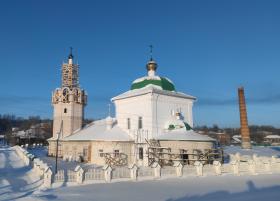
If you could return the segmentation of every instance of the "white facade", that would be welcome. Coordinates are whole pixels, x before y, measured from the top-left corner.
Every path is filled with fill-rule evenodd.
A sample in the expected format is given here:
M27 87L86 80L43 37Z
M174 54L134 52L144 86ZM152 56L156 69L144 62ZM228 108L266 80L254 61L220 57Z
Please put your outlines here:
M75 131L82 128L82 122L84 114L84 105L78 103L72 102L66 103L61 102L53 104L54 109L53 124L53 136L56 137L55 135L59 133L61 128L61 134L60 138L62 138L70 135ZM63 120L63 124L61 123ZM62 129L61 127L62 124Z
M147 133L150 140L151 139L160 135L164 132L164 130L168 129L167 125L170 120L177 112L180 113L182 120L189 124L192 128L193 124L192 108L195 98L181 93L175 92L168 92L157 89L152 86L149 86L143 89L137 89L125 93L113 98L112 100L115 104L116 112L116 118L120 127L125 130L129 133L133 134L140 131L144 132L145 136ZM141 120L139 119L142 118L142 128L138 128Z

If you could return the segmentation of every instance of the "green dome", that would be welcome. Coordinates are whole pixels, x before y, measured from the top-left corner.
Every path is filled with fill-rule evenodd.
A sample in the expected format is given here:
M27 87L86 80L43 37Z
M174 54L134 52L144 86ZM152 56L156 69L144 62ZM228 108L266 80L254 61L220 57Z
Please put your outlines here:
M173 83L169 80L167 78L155 76L157 78L155 79L148 79L148 77L145 77L139 80L139 79L134 81L131 86L131 90L138 89L146 87L146 86L152 84L150 85L155 85L161 87L163 91L164 90L171 91L175 91L175 87Z

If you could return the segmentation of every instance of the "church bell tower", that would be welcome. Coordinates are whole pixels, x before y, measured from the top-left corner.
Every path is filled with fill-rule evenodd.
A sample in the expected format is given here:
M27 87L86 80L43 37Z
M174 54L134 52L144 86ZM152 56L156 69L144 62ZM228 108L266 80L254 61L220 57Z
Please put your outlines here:
M70 48L70 53L68 57L68 62L62 64L62 83L61 87L54 90L52 94L52 104L54 109L53 120L53 137L57 138L57 134L61 131L60 140L70 135L75 131L82 128L83 119L84 115L84 108L87 102L87 96L85 90L81 89L79 85L79 65L74 63L74 57L72 53L72 48Z

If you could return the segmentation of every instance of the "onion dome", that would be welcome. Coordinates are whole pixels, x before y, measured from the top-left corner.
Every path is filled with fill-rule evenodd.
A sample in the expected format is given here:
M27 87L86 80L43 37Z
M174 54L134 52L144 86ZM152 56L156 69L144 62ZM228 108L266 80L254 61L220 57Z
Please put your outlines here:
M134 81L133 82L131 86L131 90L139 89L144 88L150 86L163 90L171 91L175 91L175 87L171 80L167 79L169 78L161 77L156 75L156 71L158 66L155 60L153 59L152 54L152 46L150 46L151 50L150 51L150 59L147 63L146 65L147 73L148 75L137 79Z
M151 71L156 71L157 67L157 63L153 60L152 61L152 57L151 60L146 64L146 68L148 72Z
M159 89L164 90L171 91L175 91L175 87L171 80L167 78L158 76L156 75L155 74L158 64L151 58L149 62L146 64L146 68L148 72L148 75L137 79L134 81L133 82L131 86L131 90L145 88L143 87L149 86L153 86Z

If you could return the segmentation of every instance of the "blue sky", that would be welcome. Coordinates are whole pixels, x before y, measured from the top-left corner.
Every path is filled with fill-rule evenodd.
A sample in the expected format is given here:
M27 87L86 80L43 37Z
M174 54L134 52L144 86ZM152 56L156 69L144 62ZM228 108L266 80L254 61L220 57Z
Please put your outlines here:
M217 124L221 126L239 126L239 117L237 101L237 88L241 85L245 87L245 92L248 104L248 116L250 124L267 124L280 127L280 24L280 1L215 0L209 1L196 0L192 1L167 0L111 1L104 0L96 1L27 1L0 1L0 55L1 77L0 113L8 113L26 117L32 115L38 115L52 118L51 91L60 85L60 68L63 60L66 60L70 46L74 46L74 55L80 66L80 80L82 87L89 93L89 102L86 108L86 118L98 118L105 117L108 113L108 105L110 98L129 89L132 81L137 78L146 74L145 65L149 56L149 45L154 44L154 57L158 64L158 74L170 78L175 84L177 90L197 97L198 99L194 106L194 119L195 125L208 125Z

